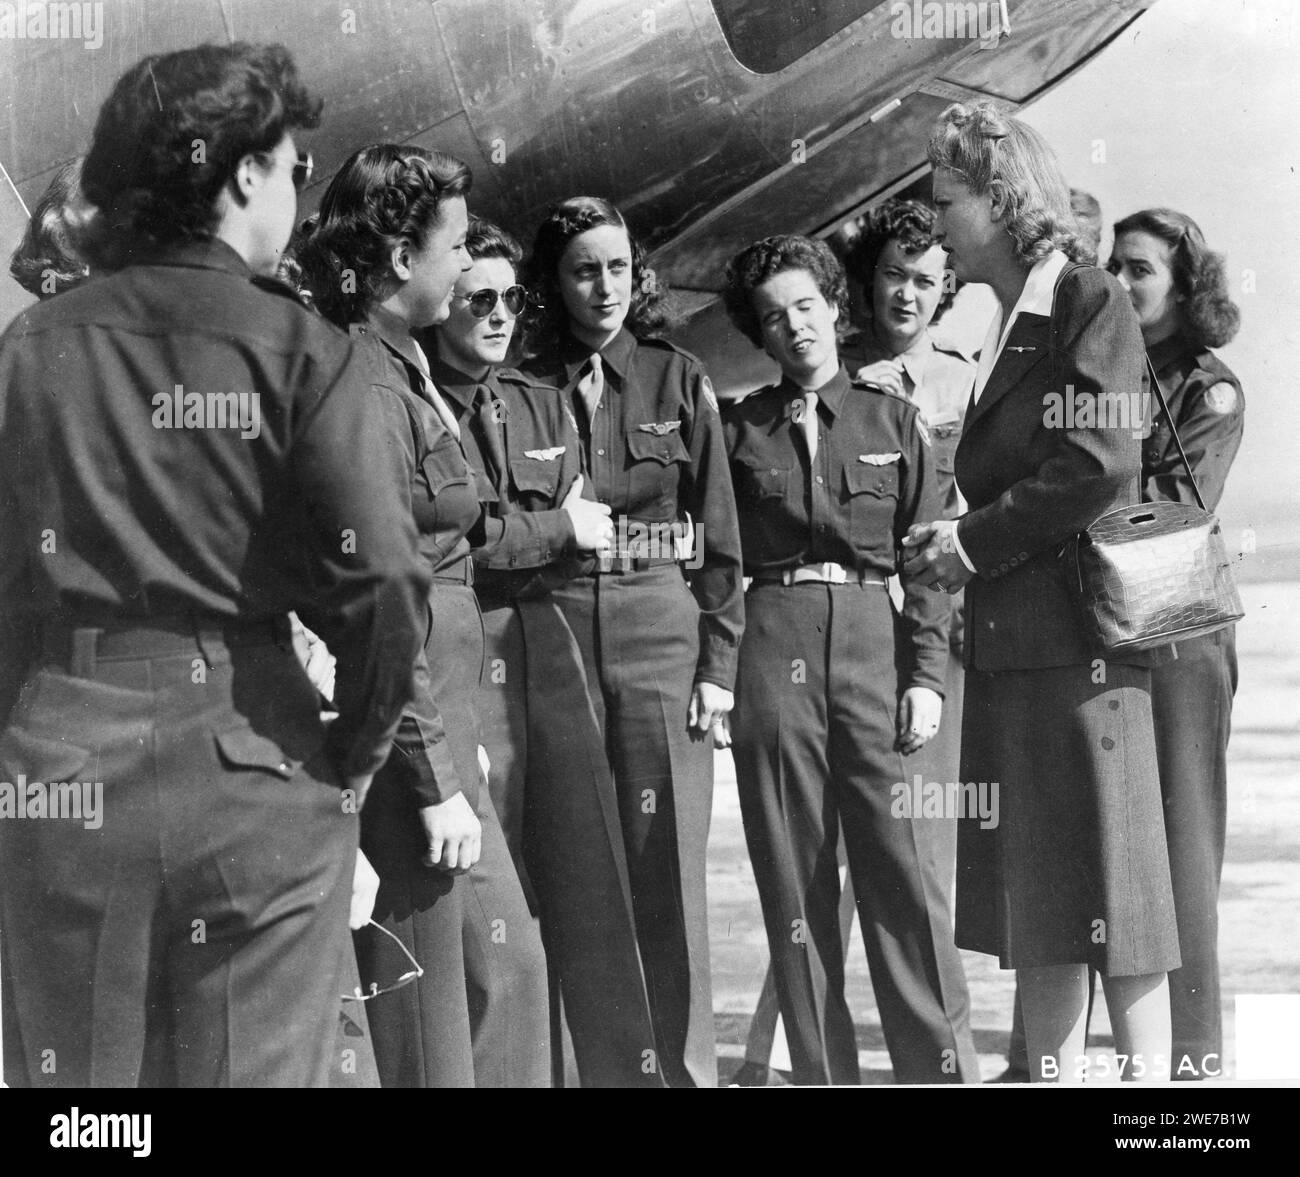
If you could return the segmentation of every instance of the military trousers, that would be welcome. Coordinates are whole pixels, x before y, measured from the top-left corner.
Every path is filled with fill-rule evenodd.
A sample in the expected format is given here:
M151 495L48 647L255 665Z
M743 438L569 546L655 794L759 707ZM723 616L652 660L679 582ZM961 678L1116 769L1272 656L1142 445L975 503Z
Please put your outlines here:
M50 630L0 743L4 781L26 783L26 813L0 817L0 883L6 972L14 1009L6 1012L12 1078L39 1087L210 1086L327 1086L349 947L347 921L358 830L325 755L317 697L292 650L287 621L220 625L155 619L147 626L108 625ZM33 810L38 781L53 804Z
M370 1000L368 1013L381 1080L385 1087L550 1086L549 1012L544 952L488 790L479 786L477 698L484 657L484 632L477 602L471 587L435 581L430 596L430 624L426 650L433 694L438 703L457 774L482 824L481 860L464 876L423 865L426 844L416 801L387 765L378 773L362 816L362 845L381 878L374 919L399 937L426 972L416 982ZM386 988L410 968L401 950L380 932L366 928L355 937L363 987Z
M897 787L911 781L907 764L894 745L898 696L893 609L883 586L756 583L746 596L746 630L741 649L733 737L742 816L768 935L777 992L796 1083L858 1083L856 1034L844 995L844 958L839 918L838 838L841 827L881 1023L897 1082L979 1082L978 1062L969 1026L969 995L951 927L945 882L931 847L934 840L917 827L928 819L901 809Z
M686 724L699 648L699 609L676 564L663 564L625 573L579 577L539 601L519 602L528 651L529 755L524 843L529 875L536 890L549 960L557 978L583 1086L714 1086L716 1074L705 885L705 857L712 796L712 744L693 737Z

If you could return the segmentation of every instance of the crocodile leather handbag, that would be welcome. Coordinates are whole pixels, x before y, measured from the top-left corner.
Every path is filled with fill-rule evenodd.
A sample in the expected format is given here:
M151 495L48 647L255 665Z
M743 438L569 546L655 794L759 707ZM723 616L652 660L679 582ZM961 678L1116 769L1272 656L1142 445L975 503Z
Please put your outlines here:
M1145 502L1105 513L1075 539L1072 551L1085 626L1094 649L1106 655L1143 650L1212 632L1234 623L1244 615L1217 517L1206 508L1149 359L1147 365L1151 386L1166 417L1199 507L1172 501Z

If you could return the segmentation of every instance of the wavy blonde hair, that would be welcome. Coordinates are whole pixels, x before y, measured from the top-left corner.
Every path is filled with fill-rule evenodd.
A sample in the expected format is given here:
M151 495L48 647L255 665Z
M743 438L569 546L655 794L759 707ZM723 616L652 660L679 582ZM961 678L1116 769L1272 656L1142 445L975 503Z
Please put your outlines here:
M991 103L953 104L940 115L928 144L927 155L932 166L953 171L976 195L984 195L997 182L1005 194L1006 208L1000 223L1014 241L1017 257L1029 267L1055 249L1061 249L1072 261L1095 262L1095 253L1078 233L1070 202L1070 190L1053 151L1039 133L1016 118L1001 115Z

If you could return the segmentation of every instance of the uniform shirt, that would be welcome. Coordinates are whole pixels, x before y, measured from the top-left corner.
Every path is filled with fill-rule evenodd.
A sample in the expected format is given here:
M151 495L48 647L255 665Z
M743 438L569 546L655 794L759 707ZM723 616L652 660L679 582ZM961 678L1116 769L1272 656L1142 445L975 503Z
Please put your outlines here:
M617 535L636 535L642 525L684 524L684 514L691 515L696 547L690 563L690 587L702 613L702 641L695 679L732 689L744 616L739 533L718 408L708 377L697 359L664 340L639 341L624 328L601 352L605 390L594 421L589 423L576 386L587 370L591 352L574 338L567 338L557 353L526 362L525 370L562 390L571 403L582 441L584 467L598 500L610 506Z
M366 349L371 362L389 378L373 409L387 421L391 442L388 461L400 470L408 488L409 509L419 532L420 549L435 575L456 579L467 571L469 531L478 523L480 508L464 453L425 395L424 375L406 324L390 312L374 307L367 321L349 328ZM463 782L457 775L423 649L415 665L415 696L402 714L388 771L410 790L416 807L442 803L458 792L473 793L478 782ZM430 615L428 625L438 625L437 615Z
M539 595L593 564L580 559L570 515L559 506L581 472L581 451L576 425L557 389L509 368L491 369L480 383L439 358L432 339L427 348L433 380L444 393L461 428L461 439L483 509L479 528L469 537L474 546L475 586L481 598L499 601ZM495 469L477 401L480 386L487 390L505 461L505 469ZM583 498L595 498L589 484L585 481Z
M1244 400L1239 380L1210 350L1194 348L1177 333L1149 348L1149 356L1207 509L1215 510L1242 438L1244 422ZM1143 501L1170 500L1195 505L1196 499L1173 438L1169 422L1152 397L1153 427L1142 448Z
M911 524L939 518L940 504L932 451L920 424L918 408L908 400L850 380L843 367L818 393L819 441L812 469L795 406L803 406L803 392L787 378L726 406L724 428L739 513L746 575L774 574L803 565L834 562L882 581L899 572L896 551ZM904 592L903 627L912 648L903 660L906 684L943 692L948 654L948 599L902 576Z
M329 747L344 774L365 773L382 764L400 711L411 695L411 666L423 639L428 571L419 557L403 474L388 461L387 431L369 410L371 371L346 337L301 306L288 288L253 278L239 253L214 238L167 249L148 261L93 280L19 314L0 340L0 431L5 456L0 485L0 617L31 630L41 617L138 619L185 614L211 620L269 618L295 610L337 654L337 720L329 726ZM0 652L0 673L20 676L25 668L8 650Z
M975 376L975 365L958 350L937 341L927 328L907 352L894 356L869 328L840 353L849 373L880 361L897 361L901 367L904 392L920 408L931 442L943 508L940 518L956 519L963 510L955 481L954 458Z

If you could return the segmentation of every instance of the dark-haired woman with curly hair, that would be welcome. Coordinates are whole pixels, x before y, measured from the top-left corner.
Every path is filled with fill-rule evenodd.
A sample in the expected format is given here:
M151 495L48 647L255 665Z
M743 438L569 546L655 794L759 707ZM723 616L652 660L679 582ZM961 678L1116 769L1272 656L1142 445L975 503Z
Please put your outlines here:
M716 399L698 360L649 334L665 321L661 293L619 211L604 199L578 196L551 207L537 233L528 276L543 307L530 335L535 354L524 369L561 389L578 422L586 477L615 520L617 540L612 555L550 594L565 681L576 685L566 723L529 723L530 757L537 756L537 788L530 776L526 854L584 1085L710 1086L716 1083L705 891L705 850L711 809L713 728L729 710L743 613L737 522Z
M424 664L417 666L418 698L404 714L393 754L377 776L362 818L362 843L381 878L374 916L385 931L367 928L356 938L362 980L380 990L367 1011L384 1086L547 1086L550 1078L544 957L503 835L481 776L476 701L484 653L482 621L472 584L471 545L482 514L453 413L429 375L429 360L411 333L447 319L456 281L471 264L465 247L470 170L450 156L409 146L376 145L356 152L336 174L322 198L318 223L306 233L297 255L317 307L370 347L375 373L374 410L390 419L393 459L405 465L422 552L433 569ZM410 967L387 932L397 936L424 970L423 976L390 993L382 992Z
M1175 1078L1214 1077L1221 1068L1222 1034L1217 938L1217 904L1224 849L1227 797L1226 749L1237 677L1234 627L1176 644L1177 659L1153 669L1152 705L1182 963L1170 976L1173 1041L1171 1075ZM1228 295L1223 257L1208 248L1198 224L1181 212L1158 208L1136 212L1114 225L1115 244L1107 267L1128 291L1141 325L1143 340L1207 509L1215 509L1243 434L1244 400L1239 380L1209 349L1227 344L1236 334L1240 314ZM1195 495L1173 441L1169 420L1158 411L1153 430L1142 446L1143 499L1196 503Z

